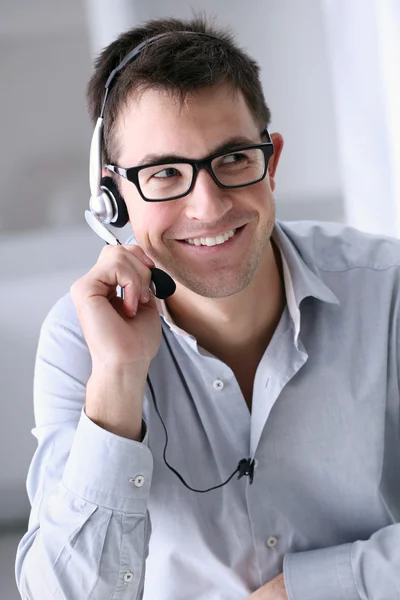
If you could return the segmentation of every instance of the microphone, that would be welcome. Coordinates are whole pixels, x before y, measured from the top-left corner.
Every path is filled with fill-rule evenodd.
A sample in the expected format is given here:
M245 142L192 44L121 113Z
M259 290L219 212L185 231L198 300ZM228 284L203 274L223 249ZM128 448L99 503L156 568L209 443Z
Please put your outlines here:
M158 268L154 267L150 268L151 274L151 278L152 284L150 289L157 298L164 300L171 296L176 290L176 285L173 279L164 271Z

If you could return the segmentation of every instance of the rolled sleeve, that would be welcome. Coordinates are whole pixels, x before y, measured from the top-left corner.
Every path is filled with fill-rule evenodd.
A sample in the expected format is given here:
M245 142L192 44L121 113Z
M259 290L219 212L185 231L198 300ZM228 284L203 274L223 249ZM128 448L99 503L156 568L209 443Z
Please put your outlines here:
M81 498L96 505L125 513L135 513L146 514L153 470L153 458L151 452L147 446L147 432L142 443L123 438L103 429L90 420L82 409L81 417L77 428L69 457L63 474L62 483L67 489Z
M358 592L352 569L351 559L352 543L338 546L293 554L287 554L284 559L284 579L289 600L360 600L361 596Z

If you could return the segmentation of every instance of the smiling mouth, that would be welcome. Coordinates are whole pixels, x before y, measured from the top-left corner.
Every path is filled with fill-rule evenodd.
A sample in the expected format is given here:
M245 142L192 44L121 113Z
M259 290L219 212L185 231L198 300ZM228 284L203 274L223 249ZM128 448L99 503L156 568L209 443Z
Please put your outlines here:
M192 245L201 246L212 246L222 244L229 240L229 239L235 235L236 229L230 230L222 234L215 237L195 238L191 238L183 241Z
M244 226L235 229L229 230L226 232L217 236L213 237L188 238L184 240L178 240L182 243L188 244L194 246L205 246L210 247L218 245L222 245L229 241L230 239L234 237L236 233L240 231Z

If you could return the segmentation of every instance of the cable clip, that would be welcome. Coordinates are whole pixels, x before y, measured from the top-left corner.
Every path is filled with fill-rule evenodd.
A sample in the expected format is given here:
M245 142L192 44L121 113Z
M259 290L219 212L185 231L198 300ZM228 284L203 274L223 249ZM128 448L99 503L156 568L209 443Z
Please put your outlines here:
M238 479L242 478L244 476L248 476L250 480L250 484L254 483L253 482L254 476L254 467L255 461L249 458L250 459L243 459L239 461L237 469L239 472Z

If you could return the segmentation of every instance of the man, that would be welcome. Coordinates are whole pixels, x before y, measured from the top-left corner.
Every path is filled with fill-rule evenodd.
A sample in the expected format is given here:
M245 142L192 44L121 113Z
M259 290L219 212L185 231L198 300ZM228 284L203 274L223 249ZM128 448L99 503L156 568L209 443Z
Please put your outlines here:
M21 597L33 600L61 599L270 600L391 600L399 597L400 581L399 378L399 243L333 224L277 222L272 191L283 142L281 135L268 133L270 114L263 97L256 64L234 44L229 35L196 18L189 22L162 19L125 33L100 54L89 88L89 105L93 123L101 113L106 81L125 56L144 40L167 33L147 46L119 72L109 92L104 112L103 176L111 173L126 204L136 243L104 248L97 263L50 312L42 329L35 372L35 433L39 443L27 479L32 508L28 531L19 545L16 571ZM148 293L153 266L164 269L176 282L176 292L163 303ZM124 289L124 298L116 297L117 284ZM230 478L239 460L239 477Z

